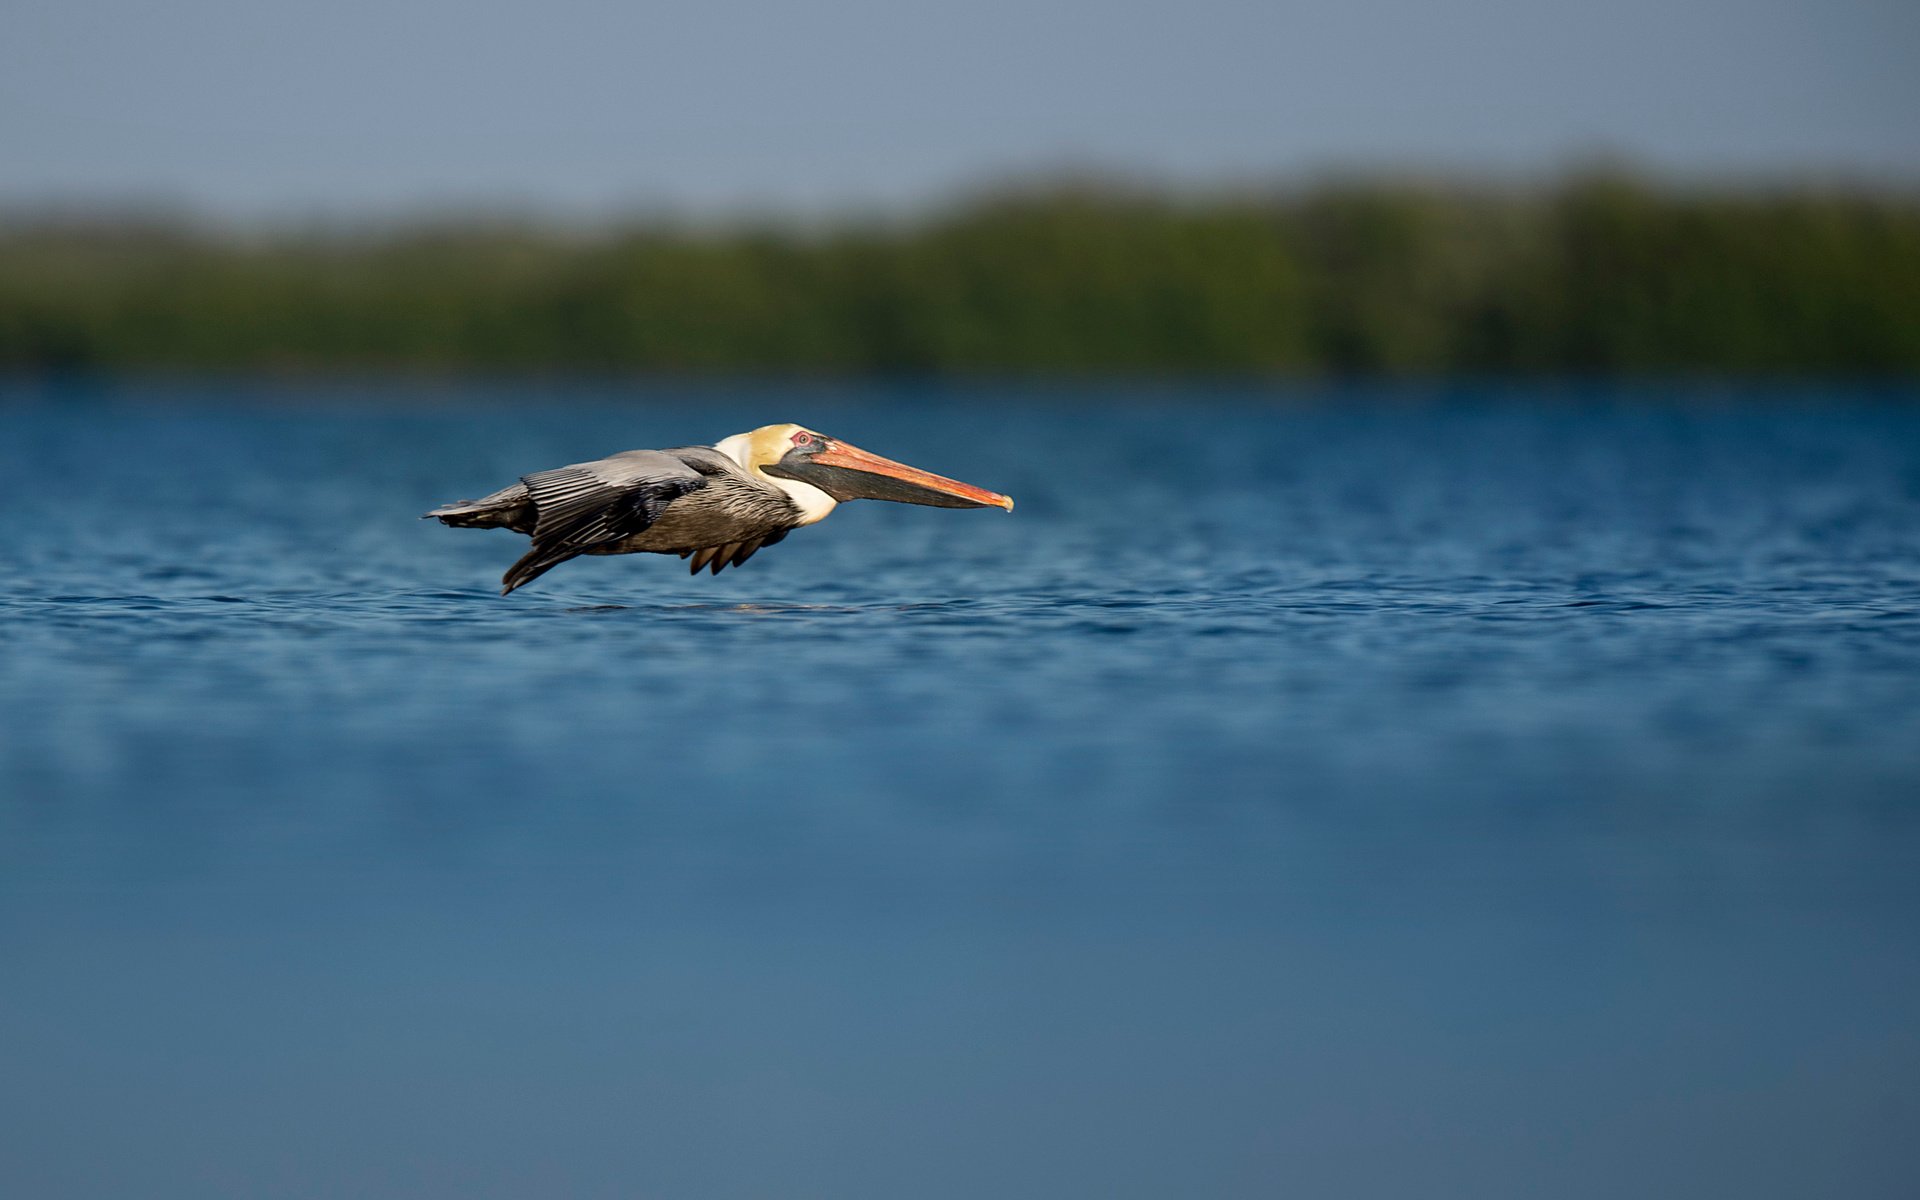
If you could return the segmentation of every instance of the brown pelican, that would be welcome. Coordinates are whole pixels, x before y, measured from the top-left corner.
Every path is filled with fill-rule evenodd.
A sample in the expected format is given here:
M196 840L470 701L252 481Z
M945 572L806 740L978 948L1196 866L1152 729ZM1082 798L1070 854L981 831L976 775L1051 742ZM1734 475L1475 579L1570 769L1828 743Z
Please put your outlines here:
M782 423L731 436L712 446L627 451L598 460L525 475L519 482L483 498L446 504L424 515L452 527L509 528L531 537L531 549L503 575L503 596L567 560L583 554L674 553L691 560L691 573L740 565L758 550L782 540L791 530L823 520L842 501L865 498L953 508L996 506L1011 512L1012 498L886 459L796 425Z

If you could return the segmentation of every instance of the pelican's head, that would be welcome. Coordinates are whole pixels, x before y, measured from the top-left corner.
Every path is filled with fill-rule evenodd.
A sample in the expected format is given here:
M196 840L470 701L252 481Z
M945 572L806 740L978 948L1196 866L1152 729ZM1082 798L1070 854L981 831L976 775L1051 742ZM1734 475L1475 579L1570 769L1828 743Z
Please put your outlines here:
M855 499L876 499L950 508L999 507L1011 512L1014 502L1010 497L910 467L792 424L767 426L725 439L715 447L753 473L761 475L793 496L810 523L824 517L837 502Z

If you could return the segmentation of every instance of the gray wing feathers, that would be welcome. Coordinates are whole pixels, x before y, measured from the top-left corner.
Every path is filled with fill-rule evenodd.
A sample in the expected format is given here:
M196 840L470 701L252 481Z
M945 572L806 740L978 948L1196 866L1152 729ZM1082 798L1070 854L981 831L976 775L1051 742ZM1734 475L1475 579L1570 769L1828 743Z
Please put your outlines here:
M549 569L596 546L633 536L649 528L671 501L706 484L706 478L675 456L657 451L632 451L594 462L572 465L525 476L523 480L537 515L530 550L503 576L503 595L538 577Z

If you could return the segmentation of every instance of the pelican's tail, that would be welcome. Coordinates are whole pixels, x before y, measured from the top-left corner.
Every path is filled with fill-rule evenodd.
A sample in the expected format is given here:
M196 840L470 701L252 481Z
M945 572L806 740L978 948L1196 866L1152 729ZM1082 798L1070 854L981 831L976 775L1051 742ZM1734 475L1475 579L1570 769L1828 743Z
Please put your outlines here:
M480 499L459 501L440 506L424 514L422 519L436 519L451 527L508 528L530 535L534 527L536 516L526 485L518 483Z

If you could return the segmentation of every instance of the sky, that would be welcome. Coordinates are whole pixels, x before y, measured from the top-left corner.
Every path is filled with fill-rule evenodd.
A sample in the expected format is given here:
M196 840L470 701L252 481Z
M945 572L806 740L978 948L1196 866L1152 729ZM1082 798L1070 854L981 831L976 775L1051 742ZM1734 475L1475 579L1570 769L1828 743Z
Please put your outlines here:
M237 218L392 215L451 206L592 216L632 209L824 211L920 204L1010 179L1086 170L1199 187L1365 170L1535 176L1604 157L1676 177L1774 176L1920 180L1920 0L1105 0L702 0L698 3L531 0L0 0L0 205L160 205Z

